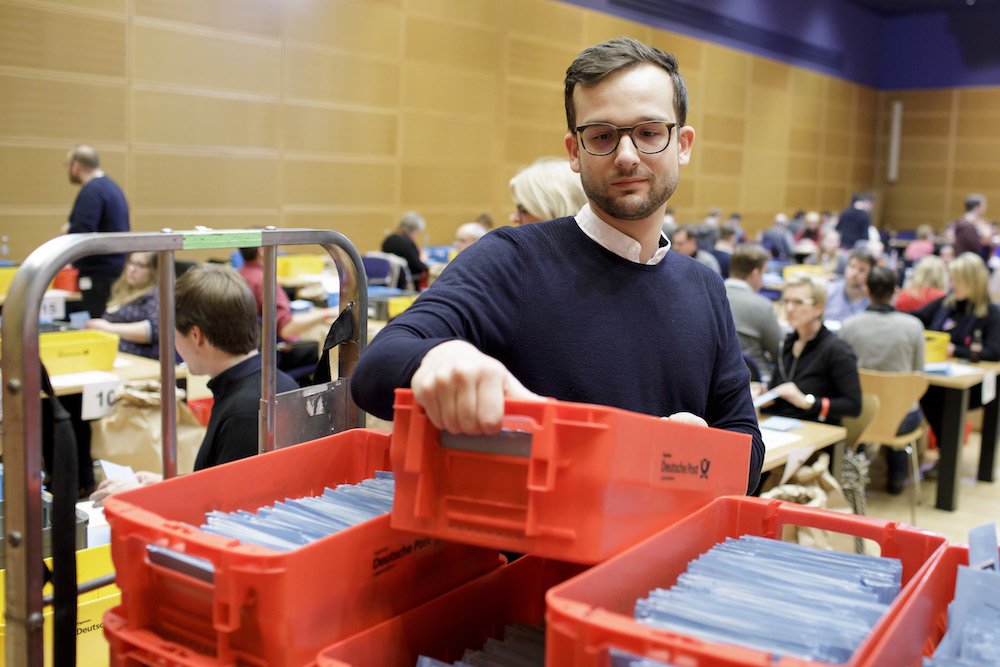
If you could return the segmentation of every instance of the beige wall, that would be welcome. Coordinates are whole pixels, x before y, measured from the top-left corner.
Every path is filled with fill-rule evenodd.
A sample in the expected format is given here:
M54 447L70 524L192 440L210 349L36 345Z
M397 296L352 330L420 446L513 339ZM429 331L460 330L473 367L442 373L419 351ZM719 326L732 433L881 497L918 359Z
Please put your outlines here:
M506 182L518 169L540 156L565 154L562 79L566 67L582 47L624 33L676 53L691 91L690 123L698 132L692 164L686 169L672 203L680 221L700 220L711 205L742 212L751 230L767 225L776 211L844 207L853 190L874 185L875 131L880 98L876 91L808 71L565 4L543 0L52 0L46 3L0 0L0 230L9 235L16 260L58 232L76 193L63 174L63 156L71 143L91 143L100 151L106 171L123 186L130 201L134 230L185 229L198 225L222 228L268 225L334 228L348 236L361 251L375 249L403 211L416 208L428 219L430 244L448 244L456 227L486 209L502 224L512 209ZM950 178L967 181L962 170Z
M940 232L948 221L956 220L963 213L965 195L972 193L984 194L993 205L989 217L996 217L1000 204L1000 87L960 88L936 90L883 92L879 94L879 127L877 147L879 192L882 196L883 219L888 226L898 229L913 229L922 224L930 224ZM901 100L903 109L900 139L900 163L898 181L889 184L886 174L892 103Z

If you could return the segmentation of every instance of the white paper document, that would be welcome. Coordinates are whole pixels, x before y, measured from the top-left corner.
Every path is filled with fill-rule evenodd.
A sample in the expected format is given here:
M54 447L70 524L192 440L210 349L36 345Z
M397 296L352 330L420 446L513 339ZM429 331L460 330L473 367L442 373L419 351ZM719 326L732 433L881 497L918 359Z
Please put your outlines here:
M109 479L124 479L128 481L138 483L134 472L131 466L123 465L105 460L100 460L99 462L106 478Z

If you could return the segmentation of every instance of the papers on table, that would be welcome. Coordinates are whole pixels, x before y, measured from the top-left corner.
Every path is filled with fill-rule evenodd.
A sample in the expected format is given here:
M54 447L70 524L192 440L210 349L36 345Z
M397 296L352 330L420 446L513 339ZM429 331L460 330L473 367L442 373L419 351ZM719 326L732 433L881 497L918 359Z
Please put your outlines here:
M138 483L137 479L133 470L130 466L118 464L107 460L100 460L99 462L106 479L124 479L131 482Z
M772 416L758 424L761 428L765 428L775 431L787 431L797 429L803 426L802 422L798 419L779 416Z
M91 384L120 382L121 380L117 375L104 371L83 371L83 372L60 374L50 376L51 382L54 388L80 386Z
M983 373L982 369L963 364L952 362L932 362L925 364L924 373L950 376L973 375Z

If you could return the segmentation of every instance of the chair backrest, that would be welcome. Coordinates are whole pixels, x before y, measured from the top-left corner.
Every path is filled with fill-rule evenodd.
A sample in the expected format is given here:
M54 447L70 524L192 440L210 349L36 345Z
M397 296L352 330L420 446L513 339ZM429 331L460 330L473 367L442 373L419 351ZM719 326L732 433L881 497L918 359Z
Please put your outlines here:
M856 448L859 442L871 441L870 438L865 437L865 431L876 415L879 407L879 397L872 394L862 394L862 411L857 417L843 417L842 422L847 431L845 442L846 447L852 450Z
M377 251L370 251L365 253L365 257L384 259L390 263L394 268L394 274L395 278L388 286L397 287L400 274L405 277L406 289L414 290L414 283L409 270L409 264L403 257L394 254Z
M369 285L382 285L395 287L398 280L399 272L398 268L389 260L381 257L366 256L361 257Z
M897 431L904 417L911 411L913 404L923 396L928 387L929 381L921 372L884 372L859 369L862 394L879 396L879 406L876 416L864 434L864 440L874 442L891 442L896 436Z

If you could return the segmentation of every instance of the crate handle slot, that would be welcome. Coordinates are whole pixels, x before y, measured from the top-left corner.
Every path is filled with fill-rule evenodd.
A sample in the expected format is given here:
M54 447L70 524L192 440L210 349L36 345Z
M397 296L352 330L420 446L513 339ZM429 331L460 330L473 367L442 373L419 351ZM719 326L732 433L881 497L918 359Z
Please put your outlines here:
M165 568L171 569L209 584L214 584L215 567L213 563L206 559L179 552L150 543L146 548L150 562Z
M442 447L448 449L525 458L531 456L532 436L532 431L520 427L520 423L530 425L530 421L525 418L512 417L504 420L504 429L494 435L478 435L456 434L445 432L439 432L439 441Z

